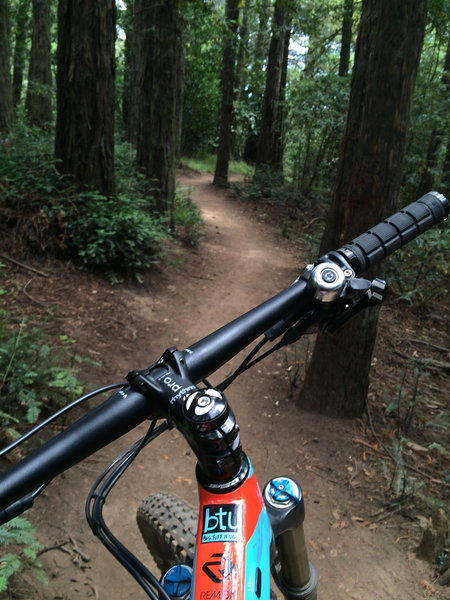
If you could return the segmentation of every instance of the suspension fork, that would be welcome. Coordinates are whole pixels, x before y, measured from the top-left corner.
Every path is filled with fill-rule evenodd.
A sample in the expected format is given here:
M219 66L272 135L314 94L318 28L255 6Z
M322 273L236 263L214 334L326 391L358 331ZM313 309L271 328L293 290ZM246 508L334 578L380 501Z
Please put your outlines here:
M278 477L270 481L264 488L263 497L272 527L276 553L273 563L272 574L280 590L287 600L316 600L317 596L318 575L314 565L309 562L303 525L305 516L304 501L302 491L295 481L286 477Z

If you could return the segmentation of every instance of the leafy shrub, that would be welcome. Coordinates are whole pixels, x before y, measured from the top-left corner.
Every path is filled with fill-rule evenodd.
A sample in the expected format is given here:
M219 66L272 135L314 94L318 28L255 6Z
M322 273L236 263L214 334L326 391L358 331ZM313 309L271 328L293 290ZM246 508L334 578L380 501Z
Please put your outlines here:
M8 582L11 577L25 566L30 566L39 578L43 580L43 573L42 568L37 559L38 552L43 546L36 540L34 529L30 523L25 518L17 517L8 523L0 527L0 547L11 546L11 551L0 556L0 592L5 591L8 586Z
M448 259L450 251L450 229L444 225L432 229L398 252L393 254L388 261L386 277L398 299L416 306L422 306L430 302L434 302L446 297L450 275L450 269Z
M164 248L163 240L167 237L160 219L154 217L146 211L142 201L134 200L125 195L108 198L93 191L75 195L66 206L57 207L63 210L70 246L86 265L98 267L106 270L135 272L149 267L160 259Z
M58 256L75 256L87 267L94 267L107 272L112 280L123 274L132 274L139 280L141 271L150 267L164 256L166 249L165 241L169 236L164 219L153 210L153 183L136 170L135 149L126 142L116 144L116 170L117 196L108 198L94 191L78 193L74 190L68 178L60 175L55 167L50 136L30 129L17 128L0 147L0 210L3 218L0 222L0 236L15 255L28 251L48 252ZM176 209L179 230L184 241L194 246L199 243L201 219L199 211L189 198L179 194Z
M293 73L287 96L288 110L287 114L286 135L285 171L303 198L328 196L334 178L339 145L345 123L346 110L349 92L349 78L339 77L333 68L332 73L318 72L313 77L307 71L299 70Z
M253 179L248 191L250 197L257 198L264 198L271 199L280 204L290 205L294 203L297 195L293 190L291 185L286 181L281 173L275 171L268 166L263 165L256 169Z
M42 195L54 194L62 185L63 179L55 167L53 145L51 138L40 131L18 126L0 146L0 188L3 200L8 200L10 204L22 203L24 193L31 199L42 200Z
M53 155L52 143L50 137L36 131L18 126L4 141L0 142L0 208L2 216L0 223L0 237L13 255L28 249L41 252L49 251L55 253L61 250L61 240L58 236L61 232L58 222L49 218L48 209L58 195L65 193L67 182L56 170Z
M193 247L197 247L202 236L202 231L203 221L200 209L196 203L191 200L188 188L177 190L175 206L175 216L177 236L185 243Z
M0 324L0 416L2 420L0 431L0 439L9 441L17 435L16 430L19 423L35 424L43 411L50 411L55 407L73 399L82 392L82 386L76 375L75 366L67 365L72 340L64 336L50 339L38 327L28 329L24 320L17 330L11 331L2 320ZM50 344L59 351L51 353ZM75 355L74 361L83 360Z

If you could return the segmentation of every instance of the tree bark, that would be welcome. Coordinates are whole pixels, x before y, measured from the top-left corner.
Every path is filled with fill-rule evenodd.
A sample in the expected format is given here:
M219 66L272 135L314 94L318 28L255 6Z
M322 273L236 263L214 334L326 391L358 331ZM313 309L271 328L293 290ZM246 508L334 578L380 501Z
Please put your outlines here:
M352 37L353 2L353 0L344 0L344 10L342 26L341 46L339 68L339 76L347 76L349 71L350 61L350 56Z
M76 186L80 189L92 188L107 196L114 194L114 152L115 64L114 48L115 42L115 0L98 0L94 2L87 0L59 0L58 25L57 115L55 144L56 166L61 173L72 177Z
M179 153L184 75L184 55L181 19L178 0L168 0L162 3L157 0L142 0L141 31L138 35L142 35L142 64L137 67L140 93L137 144L137 161L139 166L153 184L156 210L167 218L171 229L175 224L175 177Z
M131 143L136 144L137 138L138 123L139 79L137 68L142 62L138 59L141 55L141 47L139 46L142 36L140 33L141 0L130 0L126 2L125 33L126 37L125 42L124 58L125 62L124 69L124 78L122 98L122 121L126 140Z
M419 185L418 192L418 198L433 189L435 177L435 170L438 163L439 152L444 139L445 131L440 128L436 128L431 132L428 144L425 164ZM443 87L442 102L444 106L450 95L450 37L447 43L447 47L444 62L443 72L441 80ZM443 115L442 123L445 124L446 115Z
M338 170L331 206L321 247L321 254L341 245L380 221L394 211L402 177L402 168L414 86L423 42L426 14L426 0L364 0L356 53L347 123L340 154ZM325 413L350 417L360 416L365 409L371 359L376 336L377 312L371 309L355 318L334 338L319 333L302 389L297 400L299 406Z
M21 102L24 71L25 65L26 47L29 31L29 16L30 0L21 0L17 8L16 19L16 28L14 49L13 64L13 106L17 109Z
M253 98L261 104L261 100L263 96L265 83L264 70L264 65L267 60L271 37L269 23L271 11L270 0L262 0L257 4L258 22L258 26L255 43L254 52L252 59L253 68L249 74L249 90Z
M239 27L238 44L238 48L236 61L235 92L235 97L236 103L240 101L242 95L244 82L244 71L248 53L249 31L249 22L250 0L245 0L242 12L241 23Z
M236 158L242 154L238 145L238 138L236 134L239 124L239 120L238 115L240 103L244 92L244 86L246 85L245 68L247 61L249 37L249 22L250 0L245 0L244 5L242 8L241 22L239 26L238 37L238 46L235 71L234 96L234 100L233 104L235 108L233 111L232 140L230 155Z
M291 0L276 0L267 70L266 84L262 108L261 124L258 142L256 163L258 171L270 169L274 174L282 175L283 169L283 160L284 100L287 70L287 64L290 34L290 24L292 16Z
M52 100L51 45L50 35L51 21L50 2L46 0L32 0L33 13L32 20L32 40L28 78L28 86L26 104L26 109L30 123L35 126L42 127L48 126L52 119Z
M226 16L227 30L225 34L223 50L223 65L221 75L221 91L222 95L220 115L219 136L215 171L213 183L216 185L224 186L228 184L228 172L231 153L233 135L232 134L232 127L234 120L234 111L233 107L235 78L235 68L239 11L239 0L226 0Z
M8 0L0 0L0 133L5 134L9 132L12 122L13 111L12 94L12 88L10 68L10 30L9 9Z

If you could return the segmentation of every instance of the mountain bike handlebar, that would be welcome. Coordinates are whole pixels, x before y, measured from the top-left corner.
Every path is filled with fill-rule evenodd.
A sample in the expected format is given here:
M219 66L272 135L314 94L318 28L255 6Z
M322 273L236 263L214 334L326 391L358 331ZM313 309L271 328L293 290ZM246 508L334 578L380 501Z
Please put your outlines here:
M128 432L147 419L160 415L161 407L156 406L158 399L158 385L173 389L174 394L186 392L165 367L164 356L153 367L156 374L153 379L156 383L153 396L139 392L126 385L97 408L90 411L80 419L0 476L0 511L9 508L14 513L12 505L17 502L17 510L22 498L56 476ZM308 278L301 277L290 286L275 296L179 353L179 367L185 369L194 385L203 380L265 332L285 319L293 323L319 303L311 293ZM335 252L319 259L317 264L331 260L338 254L343 262L358 274L447 217L449 212L449 201L441 194L431 192ZM172 408L166 409L169 415Z
M364 272L367 268L377 263L436 224L444 220L448 214L448 201L443 195L436 192L430 192L358 237L342 247L338 250L348 261L357 274Z

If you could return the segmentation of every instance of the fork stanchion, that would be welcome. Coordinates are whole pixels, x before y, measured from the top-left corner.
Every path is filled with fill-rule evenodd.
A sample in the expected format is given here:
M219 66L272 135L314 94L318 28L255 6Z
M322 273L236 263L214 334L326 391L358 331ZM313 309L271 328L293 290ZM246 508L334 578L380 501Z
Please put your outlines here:
M277 556L274 562L273 575L276 583L280 590L286 598L294 600L316 600L318 580L317 572L314 566L309 562L303 525L305 516L305 510L303 496L301 489L295 481L286 477L277 477L269 482L264 489L263 496L271 523L274 536L274 542Z

